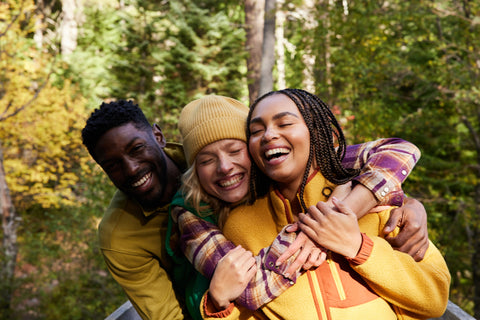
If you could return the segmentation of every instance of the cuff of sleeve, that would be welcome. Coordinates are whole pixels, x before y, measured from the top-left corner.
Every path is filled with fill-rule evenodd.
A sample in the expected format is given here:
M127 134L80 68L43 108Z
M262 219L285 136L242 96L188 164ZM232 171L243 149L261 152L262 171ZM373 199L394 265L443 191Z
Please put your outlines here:
M205 295L204 300L203 306L205 315L209 317L216 318L223 318L228 316L232 313L234 306L232 302L226 309L219 311L218 311L211 300L210 296L208 291Z
M282 264L276 267L276 262L278 258L283 253L287 250L290 244L295 240L296 236L296 232L287 232L285 226L279 234L278 234L267 253L264 260L264 268L271 271L283 276L283 275L288 268L295 260L298 255L298 252L293 255L289 258ZM301 274L300 273L299 269L295 274L291 275L285 280L290 280L292 286L296 281L297 277Z
M362 233L362 244L360 249L356 256L353 258L347 258L347 259L351 264L356 265L360 265L367 261L367 260L370 256L373 249L373 243L372 239L368 237L365 233Z
M367 173L359 176L352 180L353 185L358 184L362 184L373 193L375 197L379 202L378 204L380 205L401 206L404 199L404 194L403 190L398 188L394 183L388 182L384 180L380 173Z

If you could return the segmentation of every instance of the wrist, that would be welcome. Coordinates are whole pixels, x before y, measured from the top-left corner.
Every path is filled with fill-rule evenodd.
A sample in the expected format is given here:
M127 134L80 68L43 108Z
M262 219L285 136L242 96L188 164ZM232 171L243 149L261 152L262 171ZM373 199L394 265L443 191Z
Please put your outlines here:
M346 255L345 256L346 258L351 259L355 258L358 254L362 246L363 239L361 233L358 233L354 238L354 240L349 248L349 249Z
M362 264L366 262L370 256L372 252L374 244L371 238L369 237L364 233L361 234L362 238L362 242L360 250L354 258L347 258L347 259L352 265L357 266Z
M227 299L217 299L219 298L215 297L215 293L214 293L210 290L208 294L211 302L217 312L222 311L228 308L230 304L230 301Z

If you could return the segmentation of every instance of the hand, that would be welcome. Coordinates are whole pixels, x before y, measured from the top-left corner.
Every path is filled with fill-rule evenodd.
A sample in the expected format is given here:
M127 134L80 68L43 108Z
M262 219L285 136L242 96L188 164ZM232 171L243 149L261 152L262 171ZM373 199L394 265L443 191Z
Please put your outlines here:
M299 232L296 238L282 255L277 259L276 264L277 266L283 263L287 260L299 250L300 252L293 263L291 263L285 271L283 275L288 278L291 275L297 272L300 268L307 270L313 267L317 267L325 261L326 257L326 250L307 237L305 233ZM297 224L294 224L285 229L289 232L295 232L299 229Z
M394 249L407 253L414 258L417 262L422 260L429 245L427 223L427 213L422 203L415 199L411 198L407 198L403 206L392 210L391 215L383 231L386 236L398 226L401 229L397 236L393 237L388 236L384 238L391 244Z
M218 311L225 309L229 306L230 302L235 300L245 289L249 282L256 272L256 262L251 252L246 250L240 246L237 247L229 251L217 264L214 274L210 283L209 292L211 299Z
M311 206L308 211L308 215L300 212L298 224L301 230L309 237L317 243L330 250L339 253L346 257L352 258L356 256L362 244L362 239L356 215L345 205L333 197L332 202L339 211L336 211L328 206L326 203L320 202L315 206Z

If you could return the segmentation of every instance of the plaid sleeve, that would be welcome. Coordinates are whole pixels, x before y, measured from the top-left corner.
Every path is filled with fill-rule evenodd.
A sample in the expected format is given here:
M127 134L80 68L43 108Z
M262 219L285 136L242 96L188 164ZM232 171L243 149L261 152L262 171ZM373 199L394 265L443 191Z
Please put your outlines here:
M401 185L418 161L421 155L420 150L413 144L400 138L388 138L369 142L362 144L347 146L345 156L342 163L345 167L359 169L361 170L360 175L354 179L354 183L360 183L372 191L379 201L379 205L390 205L401 206L403 201L404 195Z
M182 208L176 207L175 212L179 227L182 233L180 242L181 248L188 260L193 264L196 269L208 278L211 279L215 270L216 265L225 254L236 246L233 243L227 240L216 225L206 221L186 210ZM251 310L255 310L278 296L295 283L297 277L300 273L293 275L292 279L285 278L282 274L295 259L296 255L289 258L287 262L280 267L275 266L276 260L296 237L296 233L288 233L284 229L276 238L270 247L262 249L259 254L255 257L257 265L257 272L245 289L241 296L237 298L236 302Z
M290 279L283 276L284 272L295 259L298 253L292 256L282 265L277 267L275 263L278 258L296 238L296 233L290 233L285 231L286 226L277 236L271 246L261 250L259 254L255 257L257 262L257 272L250 282L241 296L237 298L236 302L246 307L251 310L255 310L277 297L291 286L295 284L297 277L301 274L298 270Z
M195 269L211 280L217 264L225 254L236 246L224 237L218 226L203 219L184 209L179 207L175 207L178 221L178 225L181 232L180 245L182 250L189 261L194 265Z

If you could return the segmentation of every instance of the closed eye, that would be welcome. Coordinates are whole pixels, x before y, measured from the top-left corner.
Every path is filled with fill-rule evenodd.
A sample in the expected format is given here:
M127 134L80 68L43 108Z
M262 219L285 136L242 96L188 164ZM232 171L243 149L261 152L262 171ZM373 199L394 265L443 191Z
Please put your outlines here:
M252 135L256 135L262 132L263 132L264 129L259 127L252 127L254 128L250 128L250 134Z
M133 146L130 151L131 154L134 154L139 152L143 150L145 146L144 144L136 144L138 145Z
M213 160L212 158L208 158L206 159L200 159L202 160L198 161L199 165L206 165L210 164Z

